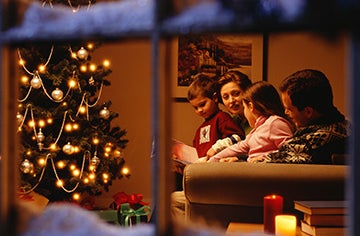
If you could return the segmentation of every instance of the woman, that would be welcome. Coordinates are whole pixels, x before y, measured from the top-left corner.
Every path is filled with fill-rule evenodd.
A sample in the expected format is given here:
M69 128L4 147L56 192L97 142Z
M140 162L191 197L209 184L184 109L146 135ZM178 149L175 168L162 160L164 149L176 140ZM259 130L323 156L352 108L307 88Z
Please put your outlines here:
M238 71L232 70L233 71L228 71L221 76L218 81L218 98L219 102L223 104L227 110L232 116L238 126L243 130L246 136L251 130L251 128L249 125L247 120L244 115L244 108L242 102L242 95L244 92L252 83L248 76ZM206 155L208 157L212 156L226 147L231 145L241 140L238 135L235 134L228 138L218 140L208 151Z

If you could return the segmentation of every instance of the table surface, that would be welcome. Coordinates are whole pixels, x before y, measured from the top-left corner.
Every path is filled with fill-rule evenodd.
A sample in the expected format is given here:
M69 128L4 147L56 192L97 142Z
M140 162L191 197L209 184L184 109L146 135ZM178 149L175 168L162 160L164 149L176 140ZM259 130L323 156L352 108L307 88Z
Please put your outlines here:
M263 234L264 235L272 235L270 234L265 234L263 230L263 224L245 223L231 222L228 227L226 231L226 235L230 235L236 233L252 233L250 234L258 233L259 235ZM307 234L302 232L299 226L297 229L296 236L310 236Z

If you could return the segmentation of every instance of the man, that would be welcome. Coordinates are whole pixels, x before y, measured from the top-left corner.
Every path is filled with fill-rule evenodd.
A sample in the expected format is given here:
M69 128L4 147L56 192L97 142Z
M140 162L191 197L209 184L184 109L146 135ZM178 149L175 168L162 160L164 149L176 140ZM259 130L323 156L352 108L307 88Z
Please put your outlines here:
M328 164L332 163L331 154L341 154L346 153L347 140L350 128L348 123L343 114L341 114L333 104L333 96L331 86L326 76L318 70L306 69L294 73L283 80L280 86L281 97L285 108L285 112L294 123L297 129L292 138L283 144L278 151L268 154L265 158L264 162L287 163L301 163Z

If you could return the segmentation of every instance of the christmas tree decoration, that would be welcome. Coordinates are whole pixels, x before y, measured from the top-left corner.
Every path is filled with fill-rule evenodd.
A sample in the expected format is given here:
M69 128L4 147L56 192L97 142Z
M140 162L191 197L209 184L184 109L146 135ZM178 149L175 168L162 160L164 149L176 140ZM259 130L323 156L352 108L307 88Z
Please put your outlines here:
M63 97L63 92L58 88L56 88L51 94L52 98L56 100L56 101L60 101Z
M86 60L88 56L88 52L85 48L84 50L84 47L80 47L82 48L77 52L77 56L79 59Z
M102 117L104 119L108 119L110 116L110 112L105 106L102 110L101 109L99 114L101 118Z
M35 75L34 76L30 82L30 83L32 87L32 88L37 89L41 88L41 81L39 77L40 76Z
M96 196L108 190L114 180L130 176L129 168L124 173L124 150L128 141L125 137L126 130L112 124L119 115L114 111L110 111L111 101L102 101L101 99L104 87L112 85L107 77L111 74L110 63L107 59L98 64L92 60L92 53L102 44L98 42L79 42L48 44L23 45L18 50L20 78L20 87L18 112L16 116L18 127L18 134L21 141L19 169L21 179L20 188L24 195L33 191L46 197L50 202L61 201L80 201L82 194ZM52 2L47 1L44 6L56 7ZM90 3L85 1L78 6ZM71 6L71 10L79 9Z

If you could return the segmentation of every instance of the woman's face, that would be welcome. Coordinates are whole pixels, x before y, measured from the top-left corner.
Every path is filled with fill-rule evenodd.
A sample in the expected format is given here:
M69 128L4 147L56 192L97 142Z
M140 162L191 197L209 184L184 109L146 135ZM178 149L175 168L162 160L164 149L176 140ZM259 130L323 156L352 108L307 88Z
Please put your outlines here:
M234 82L230 82L226 84L221 87L220 91L221 97L224 104L226 108L230 113L234 115L238 114L239 115L243 115L243 106L241 100L241 95L242 91L238 85Z

